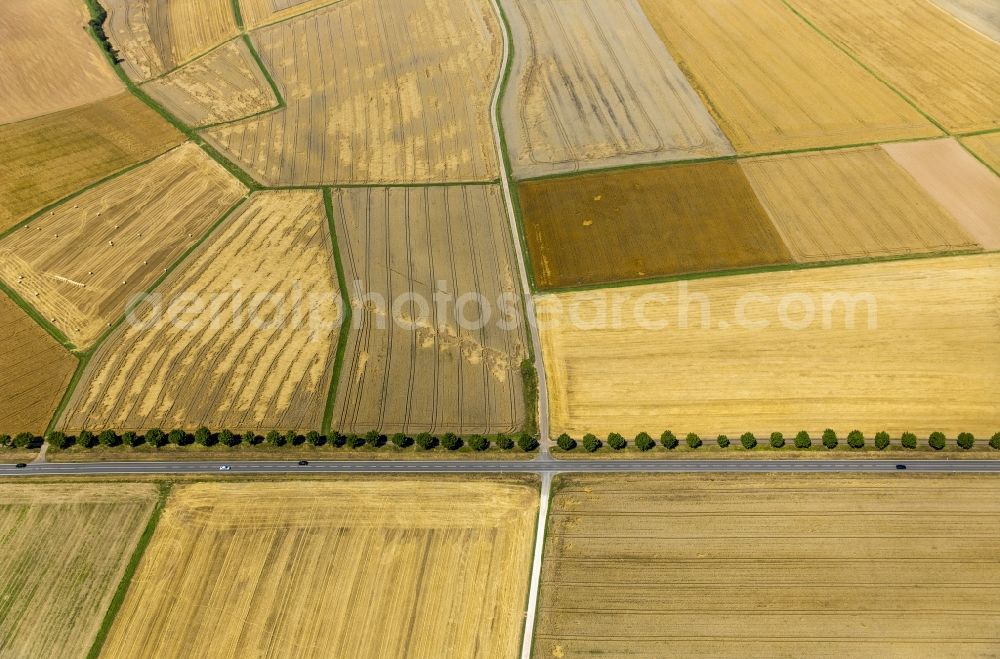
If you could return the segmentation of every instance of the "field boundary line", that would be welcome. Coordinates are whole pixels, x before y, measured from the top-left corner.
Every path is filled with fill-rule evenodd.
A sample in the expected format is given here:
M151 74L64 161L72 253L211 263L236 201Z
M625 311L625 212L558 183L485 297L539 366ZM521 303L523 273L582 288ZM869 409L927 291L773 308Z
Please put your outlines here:
M341 4L345 0L332 0L331 2L318 6L296 14L275 20L270 22L266 22L248 29L244 27L243 30L248 33L270 27L301 18L328 8L334 5ZM232 0L232 2L239 2L239 0Z
M237 34L224 40L192 58L161 73L155 76L138 83L141 86L164 78L204 58L219 49L237 39L241 35Z
M87 659L95 659L99 656L114 621L123 603L129 587L144 553L149 544L156 529L172 487L170 482L160 481L158 497L146 526L138 541L100 626L93 643L87 655Z
M323 188L324 205L330 234L332 254L343 308L332 376L324 412L321 430L324 434L329 434L331 428L337 393L349 334L352 322L352 311L346 283L346 278L340 253L333 210L332 193L331 187Z
M78 352L77 347L68 338L65 334L46 319L32 306L4 282L0 279L0 290L4 294L15 304L19 307L46 332L64 348L71 353L75 354Z
M286 102L270 72L264 64L247 33L243 32L231 41L242 38L255 62L268 84L277 102L275 106L257 112L233 119L193 127L194 130L200 133L205 131L246 121L286 108ZM315 189L316 186L310 186L309 189Z
M542 471L541 480L535 538L530 576L525 618L522 634L521 659L531 659L535 643L535 627L537 619L541 585L541 575L547 536L550 504L554 493L552 485L554 476L552 471Z
M232 11L236 27L240 34L245 34L245 26L241 8L239 4L239 0L230 0L230 4Z
M402 189L411 188L460 187L472 187L499 186L501 182L500 178L487 180L473 181L455 181L420 183L405 182L385 183L372 182L368 183L323 183L311 184L266 186L266 190L314 190L323 188L338 189L365 189L388 188L398 188Z

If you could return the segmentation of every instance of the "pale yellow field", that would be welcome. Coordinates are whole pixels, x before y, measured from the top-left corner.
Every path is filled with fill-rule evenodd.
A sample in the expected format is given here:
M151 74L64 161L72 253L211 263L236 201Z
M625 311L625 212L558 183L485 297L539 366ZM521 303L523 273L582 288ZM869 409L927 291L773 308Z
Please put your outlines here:
M504 98L503 119L514 175L522 177L630 164L731 155L732 148L644 16L636 0L590 0L586 2L566 2L562 0L504 0L505 12L511 24L514 56L510 86Z
M961 141L1000 176L1000 132L995 133L964 138Z
M538 501L537 487L527 480L427 480L410 477L401 479L362 478L320 482L196 484L176 487L104 646L103 657L351 657L513 657L519 649Z
M695 432L705 437L751 431L761 438L776 430L788 435L803 429L815 434L829 427L844 433L856 428L870 434L885 429L895 436L906 430L925 435L938 429L953 437L964 430L985 438L1000 430L1000 413L996 393L1000 388L1000 325L996 310L1000 287L1000 253L768 273L539 297L541 336L548 379L553 435L619 432L630 437L642 431ZM607 304L606 321L599 325L601 303ZM615 310L622 320L615 328Z
M847 48L952 133L1000 128L1000 43L968 28L925 0L894 0L890 2L873 2L869 0L790 0L792 4L827 35Z
M145 165L94 188L48 212L0 241L0 277L81 349L91 346L113 322L122 316L133 295L146 289L178 258L202 237L211 225L248 191L241 183L192 143L186 143Z
M132 80L143 81L162 74L207 51L237 34L237 30L230 0L103 0L108 13L106 32L123 60L122 65Z
M980 249L980 245L911 176L880 148L876 146L856 149L815 152L740 161L740 165L797 262L812 262L881 256ZM931 144L935 142L919 142L915 145Z
M125 322L101 345L87 367L59 424L65 429L108 428L141 430L156 427L193 429L201 425L236 430L312 430L320 427L330 385L338 330L339 297L326 218L319 190L258 192L202 244L156 291L160 306L144 304L135 312L135 323Z
M920 184L930 197L954 217L968 234L987 249L1000 249L1000 178L979 162L955 140L947 139L883 145L883 149Z
M1000 5L994 0L931 0L935 4L947 11L972 28L1000 42Z
M511 241L499 185L413 188L354 188L334 190L334 214L353 313L333 418L333 427L341 431L428 432L440 431L493 433L519 430L525 417L520 363L527 355ZM478 293L490 306L489 318L479 314L473 302L462 308L462 317L474 323L466 326L457 319L458 300ZM511 311L500 308L505 299Z
M132 553L147 522L157 497L156 485L133 483L52 485L0 483L0 609L4 626L0 634L0 657L40 657L81 658L86 657Z
M99 47L85 28L89 17L84 2L76 0L4 0L0 18L0 78L3 82L2 101L0 105L0 124L18 121L94 102L122 92L124 87L107 62Z
M498 161L490 127L489 106L501 56L499 26L487 0L345 0L330 7L253 33L253 42L288 103L284 109L204 132L207 139L261 182L273 185L311 185L327 183L414 183L494 180L498 175Z
M163 77L155 79L143 85L143 89L185 123L193 127L236 120L275 107L277 100L263 73L252 57L243 39L236 39Z
M239 0L242 15L247 29L252 29L278 21L284 20L309 11L328 5L334 4L343 0Z
M845 145L941 134L924 117L791 12L780 0L756 0L736 3L731 0L639 0L649 19L696 88L706 97L707 104L738 153L757 153L813 147Z
M1000 482L988 475L800 475L796 474L567 475L555 481L548 523L534 651L536 659L594 656L650 658L655 657L843 657L942 658L992 657L1000 643Z

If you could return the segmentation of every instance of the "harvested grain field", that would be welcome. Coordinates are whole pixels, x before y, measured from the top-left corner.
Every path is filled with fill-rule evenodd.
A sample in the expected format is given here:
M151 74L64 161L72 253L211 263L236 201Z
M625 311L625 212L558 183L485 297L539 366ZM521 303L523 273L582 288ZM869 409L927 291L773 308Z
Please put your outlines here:
M0 75L3 80L3 101L0 105L0 124L19 121L95 102L123 92L124 87L87 31L86 26L89 17L84 2L76 0L5 0L0 17Z
M939 140L883 145L883 149L922 186L929 196L954 217L966 232L987 249L1000 249L1000 178L986 168L953 139Z
M581 3L562 0L505 0L505 12L512 26L514 58L510 86L504 98L503 117L513 173L519 178L603 167L730 155L732 148L644 16L636 0L589 0Z
M993 0L930 0L935 4L951 14L970 27L995 40L1000 42L1000 6Z
M287 108L204 132L206 138L261 182L273 185L312 185L330 183L414 183L494 180L498 175L498 164L490 124L489 106L500 59L499 27L487 0L345 0L336 5L253 33L254 43L287 102Z
M144 81L169 71L235 36L237 29L230 0L102 0L108 12L106 32L122 59L122 66L132 80Z
M547 370L553 435L659 432L667 428L714 438L719 432L734 437L749 430L763 437L776 430L791 436L801 428L816 434L828 427L845 432L857 428L870 434L883 429L898 437L904 430L926 435L939 429L952 437L965 430L987 438L1000 428L996 394L1000 385L1000 324L996 310L1000 289L1000 253L769 273L540 297L541 338Z
M1000 176L1000 132L964 138L960 141L996 173Z
M339 297L322 197L319 191L257 192L162 283L152 301L137 308L133 322L123 323L96 351L77 386L59 425L64 429L107 428L141 430L154 427L191 429L203 425L234 430L315 429L320 427L331 381L338 326Z
M0 242L0 277L81 349L91 346L124 311L134 295L147 289L170 265L201 239L208 229L248 191L241 183L192 143L186 143L149 163L98 186L61 205L13 232Z
M0 657L86 657L107 609L157 499L157 489L153 484L126 483L54 485L52 484L0 484L0 590L4 595L2 608L4 623L0 639Z
M659 276L766 265L792 262L789 253L735 162L713 162L580 175L572 177L522 182L518 187L524 227L538 289L618 282Z
M149 159L184 141L184 136L131 94L125 93L95 104L0 127L0 232L4 231L43 207L133 164Z
M733 2L729 0L639 0L649 19L702 96L739 154L854 144L941 134L936 128L909 105L797 17L779 0L755 0L751 2Z
M868 0L845 0L833 3L826 0L790 0L792 4L820 30L851 52L951 132L965 132L1000 128L1000 43L969 29L925 0L895 0L891 2L872 2Z
M987 657L1000 645L1000 502L997 479L983 475L855 476L821 474L635 475L564 475L556 481L549 515L534 652L536 658L591 656L684 657Z
M0 291L0 371L3 375L0 381L0 434L16 435L21 432L43 433L55 412L76 367L78 360L61 346L7 296Z
M855 149L805 153L740 161L741 165L762 203L798 262L815 262L885 256L981 249L979 244L913 178L878 146ZM913 147L937 142L918 142L906 146Z
M492 433L519 430L525 418L520 363L527 355L512 243L498 185L413 188L353 188L333 191L335 221L353 315L338 390L332 425L340 431L424 432ZM475 302L476 295L486 302L482 308Z
M538 496L536 483L526 479L349 479L337 481L197 484L176 486L105 644L102 657L266 656L271 657L500 657L516 655L523 626ZM225 615L191 615L200 611L225 611Z
M197 126L233 121L274 108L278 102L265 76L242 39L235 39L201 58L143 86L146 92L188 125Z
M286 20L300 14L342 1L343 0L238 0L240 5L242 15L247 29L252 29L276 22Z

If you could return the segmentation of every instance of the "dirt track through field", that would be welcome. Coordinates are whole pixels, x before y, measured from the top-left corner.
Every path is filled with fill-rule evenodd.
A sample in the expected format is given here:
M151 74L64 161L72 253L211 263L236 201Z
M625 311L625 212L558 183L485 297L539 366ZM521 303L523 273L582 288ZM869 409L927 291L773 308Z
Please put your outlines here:
M997 41L1000 41L1000 6L993 0L929 0L950 13L970 27Z

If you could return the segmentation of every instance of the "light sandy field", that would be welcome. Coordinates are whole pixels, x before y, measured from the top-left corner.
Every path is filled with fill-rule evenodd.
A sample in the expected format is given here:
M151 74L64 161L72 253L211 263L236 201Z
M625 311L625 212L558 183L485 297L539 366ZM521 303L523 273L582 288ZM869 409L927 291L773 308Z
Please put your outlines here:
M207 51L237 34L237 30L230 0L102 0L109 16L106 25L107 34L123 59L122 66L132 80L144 81L168 71Z
M895 0L891 2L872 2L868 0L846 0L835 2L824 0L791 0L792 4L827 35L846 48L951 132L969 132L1000 127L1000 43L969 29L925 0Z
M984 162L996 172L1000 176L1000 132L990 134L980 135L961 139L962 143L970 149Z
M51 485L17 483L0 485L0 590L4 596L0 608L4 621L0 637L0 657L86 657L131 555L146 524L157 497L156 487L151 484L128 483Z
M0 77L3 81L3 100L0 104L0 124L18 121L90 103L121 93L124 87L85 28L89 17L84 2L75 0L5 0L0 15Z
M504 0L504 9L512 28L514 60L509 86L504 99L502 114L514 176L527 177L582 169L732 154L732 148L644 16L636 0Z
M14 436L21 432L43 433L48 425L76 367L78 361L61 346L7 296L0 291L0 371L3 375L0 379L0 433Z
M856 427L871 436L878 431L927 433L940 430L952 437L965 430L987 438L1000 429L996 392L1000 386L1000 323L997 316L997 297L1000 292L1000 254L989 254L769 273L540 297L541 337L548 376L552 432L634 435L639 432L695 432L706 438L752 431L761 438L776 430L789 436L802 429L816 434L829 427L845 434ZM603 323L599 305L606 304ZM615 310L622 320L615 327Z
M816 152L741 161L741 165L761 201L797 261L804 262L979 249L979 244L903 169L887 154L876 146L845 150ZM938 142L921 142L906 146L917 148ZM974 192L976 184L971 182L962 192ZM939 188L946 188L948 183L943 180L933 183ZM979 166L989 177L994 175Z
M535 658L599 656L660 657L990 657L1000 644L998 605L1000 595L1000 510L997 479L982 475L743 475L615 475L560 476L550 508L534 649Z
M303 13L328 5L334 4L340 0L238 0L246 29L251 29L290 18Z
M958 221L966 232L987 249L1000 249L1000 178L985 167L955 141L948 139L883 145L883 149L920 184L929 195Z
M378 430L385 432L502 432L518 430L525 420L520 363L527 355L513 253L500 190L498 186L453 186L420 188L355 188L335 190L333 199L338 238L353 314L337 395L332 426L344 432ZM481 295L491 310L480 309L470 295ZM458 322L459 310L467 323Z
M365 478L323 482L228 483L184 485L176 487L105 644L103 657L353 657L513 657L520 643L538 500L537 487L525 480L441 480Z
M333 6L253 33L254 43L287 102L288 108L205 132L207 138L260 181L269 184L371 183L408 183L492 180L498 176L498 164L489 121L489 107L500 58L499 28L487 0L345 0Z
M706 97L707 104L738 153L758 153L804 148L855 144L940 134L938 130L910 106L798 18L779 0L755 0L751 2L733 2L729 0L639 0L649 19L698 90Z
M95 104L0 127L0 231L4 231L39 209L130 165L149 159L184 141L184 136L129 92Z
M163 77L151 81L143 86L144 90L188 125L199 126L236 120L276 107L277 102L272 89L242 39L236 39Z
M935 4L947 11L972 28L995 40L1000 42L1000 5L993 0L931 0Z
M338 293L325 214L320 191L257 192L157 289L159 304L145 303L135 312L135 323L125 322L98 349L84 373L59 424L65 429L106 428L141 430L156 427L193 429L199 425L236 430L320 429L331 380L338 327Z
M186 143L149 163L94 188L35 219L0 241L0 277L81 349L91 346L124 311L134 295L148 288L183 253L201 239L210 226L248 191L241 183L192 143Z

